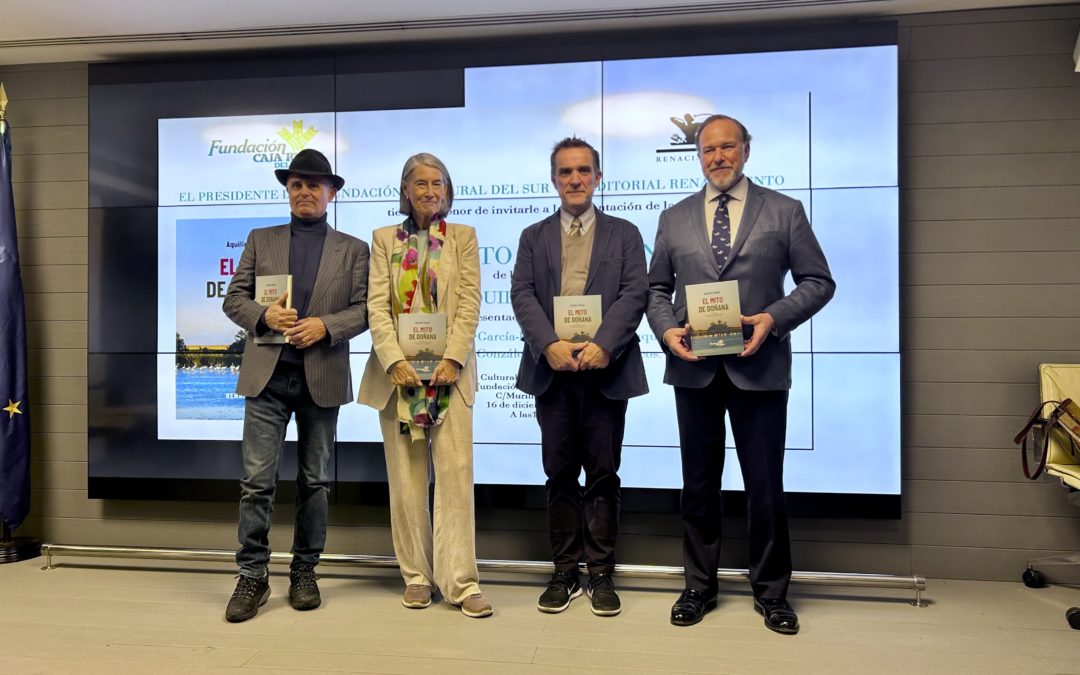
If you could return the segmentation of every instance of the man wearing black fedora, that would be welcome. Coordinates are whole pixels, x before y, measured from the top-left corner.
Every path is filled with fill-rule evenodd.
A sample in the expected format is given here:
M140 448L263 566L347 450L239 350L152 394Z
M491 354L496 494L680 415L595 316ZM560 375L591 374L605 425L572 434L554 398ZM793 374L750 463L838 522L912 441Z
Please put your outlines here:
M224 301L224 314L248 332L236 392L246 397L242 446L244 467L239 514L238 582L226 609L226 620L237 623L254 617L270 593L267 570L270 554L268 539L282 445L291 415L296 415L298 464L296 508L289 593L290 605L298 610L311 610L322 604L314 570L324 546L327 526L328 462L336 431L339 406L353 401L348 340L367 329L366 303L369 249L365 242L327 226L327 207L345 181L332 173L328 159L316 150L304 149L293 158L288 169L275 170L277 179L287 190L291 212L289 224L256 229L250 233ZM255 301L256 277L291 274L291 300L284 297L267 307ZM254 337L284 334L284 343L258 344Z

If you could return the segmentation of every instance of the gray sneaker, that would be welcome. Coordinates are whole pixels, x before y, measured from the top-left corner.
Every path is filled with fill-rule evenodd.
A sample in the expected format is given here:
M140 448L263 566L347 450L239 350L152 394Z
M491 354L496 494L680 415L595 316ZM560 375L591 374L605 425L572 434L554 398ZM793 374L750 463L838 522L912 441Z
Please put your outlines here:
M566 610L572 599L580 596L582 591L577 572L564 572L556 571L552 576L545 590L540 597L537 606L540 611L550 613L558 613Z
M594 615L601 616L615 616L621 612L621 601L615 590L611 573L590 574L588 589L588 595L591 600L591 610Z

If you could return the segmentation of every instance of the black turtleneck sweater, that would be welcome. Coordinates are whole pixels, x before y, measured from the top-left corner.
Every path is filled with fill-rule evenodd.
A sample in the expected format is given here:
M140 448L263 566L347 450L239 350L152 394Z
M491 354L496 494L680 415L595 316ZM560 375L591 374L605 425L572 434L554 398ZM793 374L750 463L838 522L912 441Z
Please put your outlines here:
M292 276L292 307L296 309L298 318L302 319L308 316L307 311L319 268L328 225L325 214L321 218L308 220L292 215L290 224L289 272ZM303 364L303 355L292 345L285 345L280 358L284 361L296 364Z

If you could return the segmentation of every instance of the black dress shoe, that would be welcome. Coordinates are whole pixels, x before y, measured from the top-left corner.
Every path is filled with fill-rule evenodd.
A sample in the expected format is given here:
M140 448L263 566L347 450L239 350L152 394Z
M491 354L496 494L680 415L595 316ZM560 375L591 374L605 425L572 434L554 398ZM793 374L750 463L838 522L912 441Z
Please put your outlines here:
M715 595L707 595L703 592L691 589L685 589L674 604L671 610L671 624L678 626L688 626L693 625L701 621L706 612L714 608L717 602Z
M799 632L798 616L786 599L754 598L754 609L764 617L764 625L775 632L787 635L793 635Z

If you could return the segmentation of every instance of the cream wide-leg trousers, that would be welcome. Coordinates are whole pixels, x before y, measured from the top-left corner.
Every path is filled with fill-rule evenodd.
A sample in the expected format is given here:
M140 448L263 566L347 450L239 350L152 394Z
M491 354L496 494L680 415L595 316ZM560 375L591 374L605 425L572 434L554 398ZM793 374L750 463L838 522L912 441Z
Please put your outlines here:
M392 536L395 553L405 583L423 585L441 589L445 600L459 606L466 597L480 592L476 562L473 481L472 410L465 402L457 388L453 386L447 411L443 422L429 430L430 445L427 438L413 442L408 434L400 434L397 413L398 396L396 390L380 414L389 486ZM430 464L434 464L435 483L434 502L434 529L429 506Z

